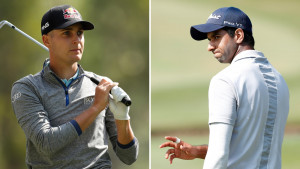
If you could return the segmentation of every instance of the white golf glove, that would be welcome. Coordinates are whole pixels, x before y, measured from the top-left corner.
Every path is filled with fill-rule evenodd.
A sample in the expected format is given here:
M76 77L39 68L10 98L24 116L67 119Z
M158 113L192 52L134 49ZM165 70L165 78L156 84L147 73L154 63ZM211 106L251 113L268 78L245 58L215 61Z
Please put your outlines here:
M109 108L114 115L114 118L118 120L128 120L130 119L129 112L130 106L127 106L121 102L120 102L125 96L129 98L129 97L126 92L119 87L117 86L116 86L112 88L110 97L109 98Z

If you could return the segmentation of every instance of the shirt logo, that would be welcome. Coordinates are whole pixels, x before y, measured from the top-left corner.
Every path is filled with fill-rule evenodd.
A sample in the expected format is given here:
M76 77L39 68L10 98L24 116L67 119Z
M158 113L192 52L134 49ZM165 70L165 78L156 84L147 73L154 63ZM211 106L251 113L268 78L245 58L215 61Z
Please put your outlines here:
M20 98L22 94L19 92L15 94L12 98L12 103L13 103L18 99Z
M218 15L212 14L207 18L210 19L220 19L221 17L221 15Z
M77 10L73 8L68 8L64 10L63 9L63 13L64 19L74 18L77 19L81 19L81 17Z
M92 96L84 98L84 105L88 104L92 104L94 100L94 98L95 97Z

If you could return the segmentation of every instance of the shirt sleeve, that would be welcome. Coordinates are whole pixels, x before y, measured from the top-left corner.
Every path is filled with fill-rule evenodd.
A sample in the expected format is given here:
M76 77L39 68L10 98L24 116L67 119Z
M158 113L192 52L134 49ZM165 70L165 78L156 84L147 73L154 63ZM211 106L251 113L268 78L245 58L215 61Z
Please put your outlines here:
M105 121L106 128L111 142L114 150L118 158L124 163L128 165L130 165L136 161L137 159L139 148L139 143L136 137L134 140L128 144L127 145L123 145L117 142L117 130L114 117L112 112L111 112L108 107L106 114Z
M229 149L231 137L232 135L233 127L234 126L223 123L213 123L209 125L210 132L209 139L209 145L207 154L204 162L204 166L203 169L226 169L227 167L228 160L229 154Z
M234 87L230 81L223 78L215 77L211 80L209 90L209 124L219 122L233 125L234 124L237 117L237 101L235 92Z
M29 139L36 147L39 151L48 154L52 154L56 152L71 142L79 136L75 128L71 122L66 123L58 126L51 126L48 116L48 113L45 111L40 99L39 98L37 93L32 86L26 83L22 83L18 82L13 85L11 94L12 98L12 106L18 122L25 134L27 139Z

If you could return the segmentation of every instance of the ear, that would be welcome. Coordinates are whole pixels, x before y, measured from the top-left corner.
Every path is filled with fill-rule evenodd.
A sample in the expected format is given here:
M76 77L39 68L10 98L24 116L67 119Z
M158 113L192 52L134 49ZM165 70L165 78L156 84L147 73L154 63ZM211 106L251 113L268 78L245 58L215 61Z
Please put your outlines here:
M44 45L49 48L50 44L50 38L49 40L50 36L46 34L47 35L43 35L42 38Z
M241 44L243 42L244 38L244 32L241 28L237 28L239 29L236 29L235 33L235 37L236 43Z

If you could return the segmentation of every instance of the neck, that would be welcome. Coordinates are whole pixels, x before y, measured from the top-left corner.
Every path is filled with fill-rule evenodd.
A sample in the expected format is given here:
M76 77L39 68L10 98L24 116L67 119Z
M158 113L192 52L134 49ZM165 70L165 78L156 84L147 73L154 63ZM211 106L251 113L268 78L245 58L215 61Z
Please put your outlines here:
M69 79L74 76L78 68L78 65L76 61L74 64L73 64L69 66L65 66L60 64L56 64L56 63L51 61L51 58L50 60L50 67L53 72L61 79Z
M232 60L231 61L233 60L235 56L236 56L240 53L247 50L254 50L254 47L247 45L239 45L234 55L233 56Z

